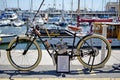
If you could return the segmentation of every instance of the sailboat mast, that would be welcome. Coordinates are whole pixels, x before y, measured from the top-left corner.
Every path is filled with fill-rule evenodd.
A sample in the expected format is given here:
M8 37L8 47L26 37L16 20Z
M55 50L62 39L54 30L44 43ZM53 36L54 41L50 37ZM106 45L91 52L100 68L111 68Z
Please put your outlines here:
M5 0L6 6L5 4L6 9L8 7L7 2L6 0Z
M80 12L80 0L78 0L78 15Z
M19 0L17 1L18 7L19 10Z
M86 10L87 12L86 4L86 0L84 0L84 9L85 13L84 16L86 16Z
M31 0L30 7L30 13L33 9L33 0Z
M57 9L56 8L56 0L54 0L53 4L53 8Z
M72 19L73 7L73 0L71 0L71 19Z
M64 17L64 0L62 0L62 17Z
M118 17L120 17L120 0L119 1L118 6L119 4L118 9Z
M78 4L77 17L77 27L81 26L80 25L80 0L78 0Z
M3 7L4 9L7 8L7 1L5 0L3 0Z

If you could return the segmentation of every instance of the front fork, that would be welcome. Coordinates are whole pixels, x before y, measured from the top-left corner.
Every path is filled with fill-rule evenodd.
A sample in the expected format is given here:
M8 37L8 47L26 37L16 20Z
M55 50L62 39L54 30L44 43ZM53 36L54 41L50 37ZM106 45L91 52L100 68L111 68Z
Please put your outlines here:
M26 45L25 49L23 53L23 55L26 55L27 52L33 43L36 39L36 37L34 37L32 41Z

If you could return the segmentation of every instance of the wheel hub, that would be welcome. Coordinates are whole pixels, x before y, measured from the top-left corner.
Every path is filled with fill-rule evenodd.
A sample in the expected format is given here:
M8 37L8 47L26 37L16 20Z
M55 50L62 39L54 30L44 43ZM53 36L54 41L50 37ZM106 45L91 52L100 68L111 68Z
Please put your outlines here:
M98 49L94 47L95 48L91 48L93 49L93 54L91 55L96 56L99 54L99 50Z

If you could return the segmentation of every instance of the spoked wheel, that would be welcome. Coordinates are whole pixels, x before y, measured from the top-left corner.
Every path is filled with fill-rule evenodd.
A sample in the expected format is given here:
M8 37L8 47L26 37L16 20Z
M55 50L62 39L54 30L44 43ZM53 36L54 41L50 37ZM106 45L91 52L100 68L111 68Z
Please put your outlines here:
M91 68L92 65L92 68L96 68L104 66L106 62L107 62L110 57L111 53L111 48L110 44L107 39L104 38L104 37L100 35L93 34L91 35L86 37L81 40L78 45L77 49L78 51L77 50L79 56L78 57L79 62L83 64L84 67Z
M19 37L17 38L12 40L8 46L9 51L8 49L7 54L8 59L12 66L19 70L31 70L38 66L39 62L41 61L42 53L40 48L39 47L39 46L35 40L33 42L32 39L24 37Z

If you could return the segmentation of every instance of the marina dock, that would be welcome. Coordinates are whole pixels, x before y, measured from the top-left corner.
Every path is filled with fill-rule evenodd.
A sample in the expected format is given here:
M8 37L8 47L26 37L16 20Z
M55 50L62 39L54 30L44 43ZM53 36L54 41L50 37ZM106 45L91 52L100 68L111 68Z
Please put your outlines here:
M111 57L110 58L106 64L106 66L109 65L117 64L120 63L120 57L119 59L120 55L120 49L115 50L117 49L113 49L111 53ZM42 59L39 65L53 65L51 57L49 55L46 50L42 50ZM7 54L6 56L7 52L4 50L0 50L0 64L3 65L10 65L9 61L8 63ZM71 65L81 65L77 60L77 58L74 62L74 59L71 63ZM35 49L35 51L36 51L36 50Z
M4 50L0 50L0 78L2 78L2 80L8 80L8 78L15 79L13 80L18 80L19 78L19 80L23 79L25 80L27 79L31 80L32 79L36 80L37 77L37 80L46 80L48 78L52 78L49 80L59 80L58 78L61 77L60 80L61 80L62 78L61 74L56 72L56 66L53 65L52 60L48 54L47 55L47 51L43 50L42 51L43 54L42 59L38 67L31 71L25 72L20 72L16 70L16 69L11 66L8 60L6 55L6 51ZM77 60L77 59L73 61L70 62L70 73L65 73L66 77L64 80L82 80L80 79L85 80L83 79L92 80L101 80L98 78L103 78L105 80L119 80L120 78L119 76L120 70L114 69L112 66L115 64L120 64L120 57L119 59L120 53L120 49L114 50L113 48L111 56L107 63L106 63L104 67L96 69L95 69L91 72L90 72L86 70L85 69Z
M2 0L0 6L1 6L0 11L0 80L120 80L120 0L115 1L100 0L101 4L98 0L97 2L92 0L93 1L80 0L76 1L74 0L70 0L69 2L65 2L68 0L60 0L62 1L57 0L53 0L53 3L49 0L37 0L39 1L30 0L26 2L26 0L20 2L20 0L15 1L13 0L9 1L5 0L6 1ZM18 62L19 65L26 66L31 65L35 60L39 61L40 58L36 58L37 56L33 53L37 52L36 47L34 48L30 42L29 46L27 43L28 48L25 45L25 43L22 43L22 45L17 45L19 46L15 49L16 45L27 40L19 41L18 42L19 38L17 38L16 44L13 44L13 46L9 48L8 47L9 42L18 36L25 36L27 33L31 38L31 39L35 40L32 36L37 34L42 37L39 39L45 39L41 42L46 43L43 45L37 37L36 40L39 44L38 46L42 49L42 58L38 66L34 69L30 71L20 71L14 68L10 63L7 56L7 52L6 49L11 49L17 50L19 51L14 53L12 58L16 61L12 63L14 63ZM68 49L61 53L62 54L66 54L68 59L68 64L69 70L67 73L63 72L57 72L59 61L64 62L65 62L64 58L58 61L58 56L56 55L60 54L60 52L59 48L54 48L54 51L48 50L51 51L50 55L49 55L47 50L44 49L44 45L48 45L47 47L53 44L52 46L55 47L62 47L61 43L64 43L63 45L63 49ZM94 33L92 34L98 34L104 36L100 38L105 38L110 42L104 42L108 44L110 43L109 47L106 48L106 45L98 39L90 39L90 44L91 42L92 46L86 41L81 38L83 38L87 36L86 35ZM78 54L76 55L78 52L73 49L74 47L74 42L76 46L79 40L81 40L89 45L89 46L93 48L89 50L86 46L87 45L80 46L83 44L82 43L78 45L85 50L84 47L88 49L85 51L80 50L79 55ZM98 65L102 63L101 61L105 62L106 61L101 58L104 58L105 49L107 54L111 52L111 55L109 59L105 65L104 64L98 68L94 69L91 69L94 67L90 65ZM88 61L82 63L88 64L92 68L90 69L89 69L82 65L78 60L76 56L80 56L81 56L83 60L87 60L88 59ZM19 52L24 45L27 49L23 51L24 59L20 56L21 54ZM29 57L26 57L26 52L30 53L31 53ZM9 8L10 6L11 4L11 7L16 5L18 7L16 8ZM69 48L71 48L71 45L73 50L69 52ZM77 38L73 38L73 35L77 35ZM60 69L64 65L67 65L63 63L60 67ZM69 33L65 30L72 31ZM72 27L71 29L68 29L69 26ZM96 57L99 53L100 57ZM89 59L86 56L90 55ZM27 59L25 64L24 61L25 59ZM73 32L76 34L69 34ZM31 46L30 52L28 50ZM57 52L55 55L53 51ZM52 62L55 62L56 60L56 65ZM68 55L72 55L72 56L72 58L69 56ZM73 26L75 30L72 30ZM110 45L112 49L110 51ZM55 51L59 49L59 52ZM54 56L54 59L50 58ZM60 43L61 44L55 45L58 43ZM100 49L99 47L102 45ZM52 52L53 54L52 56L51 54ZM105 56L109 57L109 55ZM96 62L100 63L96 64ZM35 57L35 58L34 60L33 57ZM114 66L119 65L116 67ZM92 55L93 59L91 57ZM91 58L92 61L90 61ZM34 63L37 64L37 62ZM38 47L37 48L39 51ZM10 57L11 59L11 54ZM20 61L21 58L21 63Z

